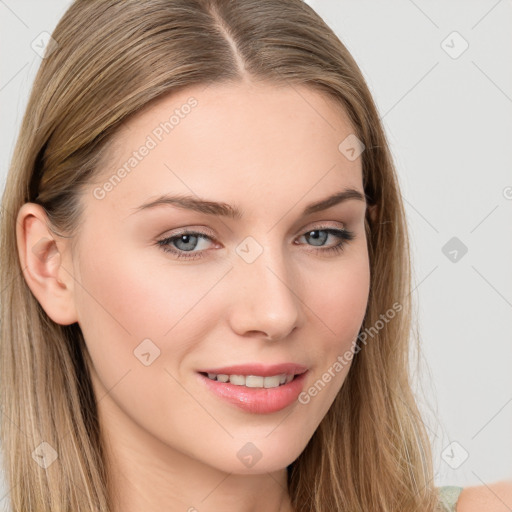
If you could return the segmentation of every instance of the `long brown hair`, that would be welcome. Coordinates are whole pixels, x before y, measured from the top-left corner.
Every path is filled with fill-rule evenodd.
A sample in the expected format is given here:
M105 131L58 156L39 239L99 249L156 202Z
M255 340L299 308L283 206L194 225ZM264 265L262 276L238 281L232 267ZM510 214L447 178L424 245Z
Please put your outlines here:
M303 0L75 0L51 34L57 44L42 62L32 90L16 144L3 195L1 233L1 334L0 351L1 441L13 512L43 511L106 512L113 509L104 449L89 372L87 348L78 324L63 326L52 322L31 292L21 270L16 241L16 214L26 201L42 205L54 230L72 238L83 215L80 193L99 171L116 129L130 116L160 96L186 86L253 79L276 84L305 85L332 97L346 110L357 136L365 146L362 157L364 191L376 214L366 219L371 278L370 296L357 351L341 391L305 449L289 470L289 492L296 512L434 511L437 503L429 441L414 398L408 370L411 318L409 249L406 222L396 174L379 116L364 78L349 52L323 20ZM58 462L43 469L33 460L44 441L58 453ZM394 316L381 327L382 315L393 308Z

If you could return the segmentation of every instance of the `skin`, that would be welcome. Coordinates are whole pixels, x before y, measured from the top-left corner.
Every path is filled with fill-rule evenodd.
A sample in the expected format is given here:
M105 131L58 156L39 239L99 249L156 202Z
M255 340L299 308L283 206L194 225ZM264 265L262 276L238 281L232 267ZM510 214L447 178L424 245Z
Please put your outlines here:
M456 508L457 512L510 512L512 509L512 480L505 480L494 483L478 486L472 486L464 488L459 497Z
M301 453L338 393L351 365L347 363L309 404L296 403L283 410L266 414L247 413L212 394L197 378L197 369L255 362L268 364L291 362L307 365L306 390L347 350L351 351L366 311L369 288L369 262L364 227L366 201L353 199L305 217L300 214L306 205L349 187L363 194L361 158L349 161L337 147L353 130L343 112L329 98L304 88L279 87L245 82L237 85L197 86L160 99L129 120L116 137L116 146L102 174L82 198L86 213L75 246L47 229L43 212L36 204L25 204L19 215L20 255L28 266L25 276L37 299L52 319L60 324L80 323L91 358L93 386L99 401L100 420L108 441L120 511L198 510L203 511L291 511L286 488L286 467ZM92 194L141 146L152 131L193 95L199 104L102 200ZM189 194L238 206L244 214L242 219L222 218L166 205L137 213L135 208L165 192ZM174 246L204 253L204 257L193 261L178 260L155 243L182 228L213 231L212 239ZM317 243L304 235L317 228L347 228L355 235L338 254L324 251L341 240L327 233ZM160 356L147 366L134 356L134 350L147 337L160 349ZM249 265L235 250L248 235L257 241L263 252ZM250 441L261 453L261 459L249 469L236 455Z
M17 229L20 258L28 285L50 318L63 325L79 322L92 362L92 381L107 444L117 511L215 511L260 512L292 510L286 488L286 467L300 455L338 393L350 367L350 360L308 404L298 403L275 413L257 414L244 411L211 394L197 378L197 369L256 362L268 364L293 361L309 367L304 389L310 388L347 350L351 352L366 311L370 280L368 255L364 227L366 202L353 199L305 217L300 214L306 205L349 187L363 192L361 158L349 161L337 147L353 130L344 112L323 95L303 87L281 87L246 82L194 87L160 98L126 122L115 138L115 148L96 182L91 184L82 198L86 213L74 246L48 229L43 209L29 202L19 211ZM199 102L102 200L93 191L106 182L145 141L152 131L192 96ZM241 219L222 218L166 205L136 213L136 207L164 193L189 194L238 206L244 214ZM164 251L156 241L178 234L180 228L207 233L212 238L170 246L204 253L202 258L184 261ZM333 234L317 243L306 236L312 229L344 228L355 234L339 253L324 250L341 242ZM249 264L235 250L250 235L263 252ZM250 468L243 464L236 454L248 441L256 446L262 458ZM147 367L133 354L144 339L151 339L150 352L161 351Z

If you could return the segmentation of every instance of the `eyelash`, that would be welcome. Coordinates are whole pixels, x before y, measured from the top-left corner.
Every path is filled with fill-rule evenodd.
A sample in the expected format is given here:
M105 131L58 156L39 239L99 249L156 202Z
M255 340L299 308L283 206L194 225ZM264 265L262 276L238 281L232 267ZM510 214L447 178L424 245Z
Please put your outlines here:
M206 250L200 251L183 251L175 248L171 248L170 244L174 241L185 235L191 235L206 239L212 240L212 237L205 233L193 231L184 231L180 233L157 241L157 245L161 247L164 252L173 254L178 259L196 260L203 257ZM326 227L316 227L313 229L309 230L301 235L302 236L309 234L315 231L324 231L339 238L341 241L337 245L325 248L317 248L312 251L316 253L338 254L344 250L346 244L355 238L354 233L345 229L338 229ZM194 254L190 255L186 253Z

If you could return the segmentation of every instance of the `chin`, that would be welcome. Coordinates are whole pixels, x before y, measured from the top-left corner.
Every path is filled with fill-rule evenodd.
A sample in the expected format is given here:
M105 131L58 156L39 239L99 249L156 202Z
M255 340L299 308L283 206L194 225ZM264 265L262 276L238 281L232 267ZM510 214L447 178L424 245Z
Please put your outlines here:
M287 467L297 459L304 448L298 449L296 445L287 447L280 444L278 451L272 443L261 441L238 441L234 443L236 447L234 450L228 447L219 454L219 458L209 461L210 465L226 473L241 475L253 475L271 473L286 470ZM234 451L234 456L228 456Z

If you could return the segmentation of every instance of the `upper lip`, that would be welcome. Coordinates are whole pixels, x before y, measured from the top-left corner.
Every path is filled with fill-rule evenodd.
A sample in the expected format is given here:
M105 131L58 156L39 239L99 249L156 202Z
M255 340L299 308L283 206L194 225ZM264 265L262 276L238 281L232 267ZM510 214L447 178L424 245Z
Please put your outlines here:
M307 371L307 367L303 365L294 363L286 363L270 365L252 363L250 364L241 364L230 366L214 368L207 368L199 370L200 373L204 373L232 375L250 375L268 377L283 374L292 375L301 374Z

